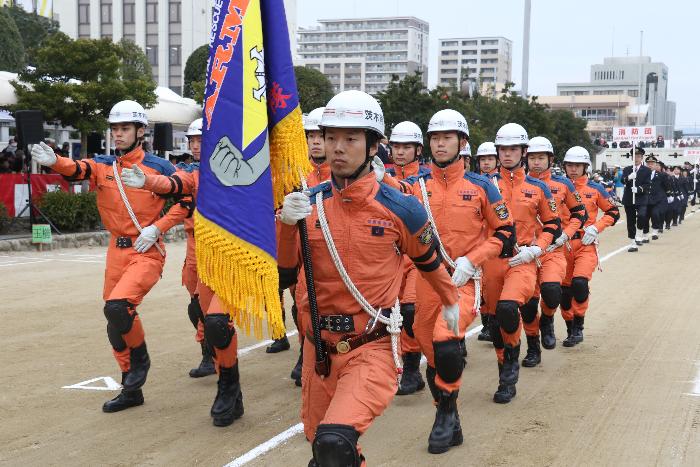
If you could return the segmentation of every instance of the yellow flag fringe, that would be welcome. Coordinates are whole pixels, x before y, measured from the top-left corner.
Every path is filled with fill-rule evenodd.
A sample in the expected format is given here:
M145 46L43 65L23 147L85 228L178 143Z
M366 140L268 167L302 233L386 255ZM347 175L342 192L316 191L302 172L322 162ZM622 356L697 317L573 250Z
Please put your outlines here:
M198 211L194 213L197 267L200 279L214 291L238 326L250 335L251 324L256 338L262 339L263 321L266 317L268 332L273 338L282 338L286 332L282 316L281 303L278 290L279 282L277 264L274 258L261 249L241 239L203 217Z
M270 137L270 157L274 202L275 207L281 206L284 196L301 186L300 173L305 175L311 172L312 168L308 158L308 152L307 143L303 126L301 109L298 105L294 110L276 124L272 129Z

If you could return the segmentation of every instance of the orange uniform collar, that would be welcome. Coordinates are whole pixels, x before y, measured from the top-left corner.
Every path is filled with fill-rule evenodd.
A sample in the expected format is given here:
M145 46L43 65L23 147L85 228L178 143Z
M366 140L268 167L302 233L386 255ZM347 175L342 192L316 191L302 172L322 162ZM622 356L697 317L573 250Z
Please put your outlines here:
M140 145L127 154L120 156L116 156L117 161L121 164L128 163L132 164L142 162L145 156L145 154Z
M465 170L461 159L460 157L446 167L442 168L431 162L431 170L433 180L443 181L447 183L452 183L464 178Z
M506 167L500 166L500 174L504 180L511 180L511 176L514 181L521 181L525 179L525 174L524 167L520 166L511 171L511 170L504 168Z

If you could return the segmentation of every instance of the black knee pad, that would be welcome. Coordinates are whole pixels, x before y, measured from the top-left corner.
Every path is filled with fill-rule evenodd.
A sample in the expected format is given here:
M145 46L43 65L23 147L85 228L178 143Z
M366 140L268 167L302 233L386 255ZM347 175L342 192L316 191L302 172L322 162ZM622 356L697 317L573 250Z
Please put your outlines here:
M571 286L573 298L579 303L583 303L587 300L589 295L589 291L588 280L583 277L574 277L572 280L572 284Z
M401 314L403 318L403 328L410 337L414 338L413 326L415 313L415 305L412 303L407 303L405 304L401 304Z
M357 449L357 442L359 438L359 433L352 426L340 424L320 424L317 428L315 436L312 445L313 458L319 467L359 467L361 464L361 457Z
M134 317L136 316L136 312L133 315L129 313L130 304L126 299L120 299L116 300L109 300L105 303L104 310L104 314L109 324L114 328L114 332L118 332L120 334L125 334L129 332L133 324Z
M465 364L460 340L453 339L440 342L433 342L434 358L436 371L440 378L447 383L452 383L458 380L461 376Z
M561 302L560 304L562 309L567 311L571 309L573 296L572 294L572 290L570 286L562 286L561 288L562 292L561 297Z
M532 323L536 318L538 310L539 302L539 297L534 297L529 300L523 306L519 307L523 322L528 323Z
M235 332L232 328L229 328L229 315L217 313L208 315L205 317L204 322L205 336L209 344L219 349L226 349L230 344Z
M513 333L517 331L520 323L519 307L517 302L509 300L501 300L497 302L496 315L498 321L501 328L508 333Z
M110 343L116 352L120 352L125 350L127 346L121 334L109 323L107 325L107 335Z
M204 321L203 313L198 299L198 295L196 295L191 298L191 302L188 306L188 316L191 322L196 330L198 328L198 324L200 321Z
M501 334L500 325L498 319L495 315L490 315L488 321L489 329L492 340L493 346L498 349L504 349L504 342Z
M545 282L540 285L540 290L542 299L547 306L552 309L556 309L560 305L562 298L562 288L560 283L556 282Z

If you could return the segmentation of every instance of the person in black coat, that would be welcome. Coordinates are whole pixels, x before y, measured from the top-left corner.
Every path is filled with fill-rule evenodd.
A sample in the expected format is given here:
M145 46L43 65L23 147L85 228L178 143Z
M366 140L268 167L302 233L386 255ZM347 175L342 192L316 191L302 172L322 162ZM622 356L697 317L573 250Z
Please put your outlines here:
M640 147L635 150L634 165L623 168L623 182L625 185L622 202L624 206L626 217L628 237L632 242L627 251L634 252L638 251L638 246L642 245L643 236L642 234L646 217L649 194L651 187L651 169L641 163L644 155L644 150Z
M672 195L671 184L666 174L661 168L661 163L652 154L646 158L646 165L652 170L651 177L651 186L648 201L646 216L644 221L643 238L643 243L649 243L648 233L651 220L652 240L657 240L663 231L664 215L666 210L666 206L669 200L673 201Z
M665 216L665 229L670 230L671 226L677 226L680 195L681 194L678 179L674 176L673 167L668 167L666 171L671 187L671 196L667 205L667 210Z

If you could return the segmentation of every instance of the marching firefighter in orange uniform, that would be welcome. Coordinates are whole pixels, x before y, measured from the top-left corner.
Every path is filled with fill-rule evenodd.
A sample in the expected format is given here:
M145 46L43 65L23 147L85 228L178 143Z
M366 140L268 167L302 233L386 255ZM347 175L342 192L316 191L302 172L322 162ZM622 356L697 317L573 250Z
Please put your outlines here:
M571 250L566 252L567 260L567 270L562 289L561 310L566 323L568 337L562 342L565 347L572 347L583 341L584 318L588 307L589 293L589 282L596 267L599 263L598 252L598 235L606 228L615 224L620 216L619 211L602 185L589 180L586 171L591 164L589 152L580 146L574 146L565 153L564 166L567 177L571 179L582 200L587 212L587 218L584 228L577 231L571 238ZM598 220L599 210L604 213Z
M453 271L453 282L460 290L460 317L458 330L452 329L441 316L439 297L426 281L419 278L416 284L417 299L414 332L428 361L426 373L430 389L437 406L435 419L429 438L429 453L445 453L450 447L461 444L463 439L457 407L457 400L464 366L463 341L466 330L477 314L480 301L475 282L480 281L478 269L488 260L510 251L515 240L513 222L504 201L493 184L486 178L465 170L460 152L468 142L469 132L466 120L460 113L451 109L445 109L436 113L429 122L428 133L433 160L429 172L406 179L401 185L404 191L420 198L425 206L439 242L443 258ZM484 230L489 231L489 237L484 238Z
M520 309L528 344L527 353L522 362L523 367L533 367L541 363L540 328L542 332L542 346L546 349L553 349L557 345L554 333L553 316L561 301L561 285L566 273L566 259L562 248L586 222L586 210L576 189L568 178L551 175L551 165L554 159L553 145L546 137L538 136L530 139L527 154L528 175L546 183L557 205L562 223L562 231L554 243L546 248L545 253L540 259L542 265L538 269L538 279L533 297L524 305ZM538 313L541 298L542 315Z
M298 220L306 219L320 322L312 322L307 294L297 291L300 322L307 325L303 363L301 415L307 439L312 442L313 458L309 466L357 466L366 465L357 445L359 437L388 406L397 390L398 341L401 318L398 296L403 276L403 254L408 254L439 295L448 328L457 330L459 318L458 293L438 256L436 243L424 209L417 200L376 181L384 176L383 168L373 173L369 163L384 132L383 114L377 100L360 91L344 91L332 98L326 106L321 124L324 134L326 155L331 167L331 179L305 193L292 193L286 196L280 214L282 225L279 241L279 265L288 269L299 265ZM315 363L316 345L323 348L330 359L328 376ZM316 342L311 331L315 326L322 339ZM339 256L335 262L329 250L333 245Z
M228 426L243 414L243 407L237 358L237 337L232 319L212 290L198 280L195 292L202 315L204 334L204 341L213 353L215 369L218 374L217 393L210 412L215 426ZM199 183L199 170L187 171L179 171L170 176L146 174L137 167L132 169L126 168L122 170L122 178L126 186L148 190L158 194L175 196L188 195L197 196Z
M181 216L168 215L161 217L165 199L149 191L124 188L122 196L119 174L121 168L134 166L149 174L173 174L175 169L168 161L143 151L141 145L148 122L143 107L134 101L125 100L114 105L109 114L109 122L117 152L117 157L107 155L78 161L58 156L43 143L32 148L32 159L72 180L88 180L96 186L98 208L102 222L111 235L107 254L103 297L105 301L104 312L107 322L107 333L115 357L121 369L123 390L117 397L103 405L103 412L114 412L142 404L144 400L141 388L145 382L150 365L142 324L135 309L160 278L165 260L165 252L161 234L180 221L187 214L187 208L182 208Z
M498 130L495 141L500 165L499 173L495 177L498 188L514 218L517 241L514 251L515 255L509 259L498 258L487 262L484 266L484 296L486 304L484 311L491 315L490 321L491 333L499 364L499 385L494 397L495 403L508 403L515 395L519 372L520 337L522 326L519 310L534 294L537 277L537 264L543 252L559 235L561 227L556 204L546 184L525 174L523 163L529 140L527 133L521 125L509 122Z
M403 326L401 336L401 348L403 363L403 371L397 395L407 395L423 389L425 385L419 369L421 357L420 347L415 337L413 327L415 312L416 290L415 290L417 271L413 262L408 256L404 254L404 272L400 295L401 311L403 318ZM394 167L386 172L399 181L415 175L427 173L428 171L421 167L419 159L423 149L423 137L421 129L414 122L404 121L395 125L389 139Z

